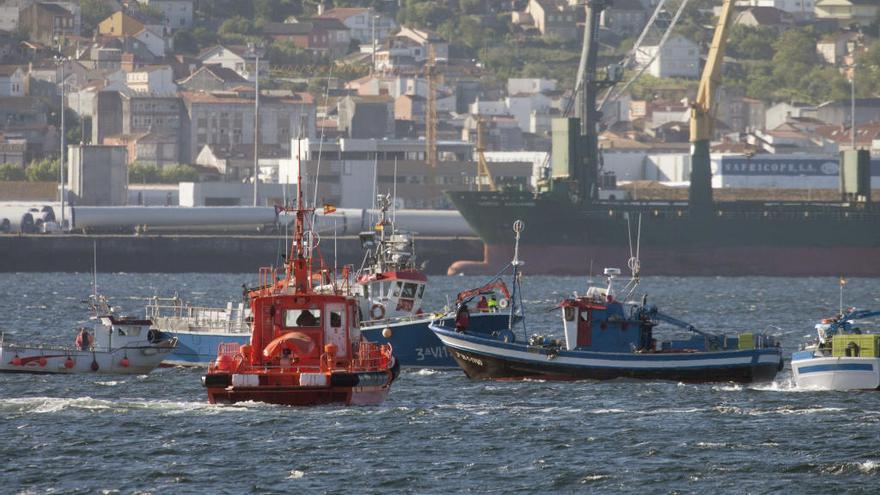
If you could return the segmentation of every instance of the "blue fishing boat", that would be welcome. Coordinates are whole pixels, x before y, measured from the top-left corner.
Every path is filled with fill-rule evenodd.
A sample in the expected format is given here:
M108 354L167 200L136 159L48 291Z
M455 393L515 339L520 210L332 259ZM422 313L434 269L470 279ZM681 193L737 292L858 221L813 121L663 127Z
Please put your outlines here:
M624 295L619 299L613 283L621 270L612 268L605 270L607 286L590 286L585 295L566 298L557 307L561 314L561 337L535 334L529 337L525 317L518 325L511 322L488 331L474 331L460 324L451 324L449 318L437 320L430 326L469 378L498 380L525 379L567 380L628 378L673 380L685 382L753 382L772 381L783 364L781 347L774 337L760 334L744 333L729 337L703 331L685 322L661 312L644 298L639 302L627 302L638 284L638 257L630 259L633 277L623 290ZM690 332L690 338L677 340L661 340L657 326L668 324ZM522 263L515 248L513 262L513 300L521 306L518 268ZM514 227L517 243L524 224L518 221Z

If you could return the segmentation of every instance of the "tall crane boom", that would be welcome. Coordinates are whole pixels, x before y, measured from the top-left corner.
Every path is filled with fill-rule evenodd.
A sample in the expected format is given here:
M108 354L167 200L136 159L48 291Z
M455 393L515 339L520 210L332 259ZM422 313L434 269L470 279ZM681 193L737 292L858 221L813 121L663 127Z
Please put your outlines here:
M696 99L691 105L690 118L690 139L692 146L690 189L690 205L693 212L707 213L711 210L712 196L710 158L710 144L714 130L715 103L714 98L715 91L721 82L721 72L728 35L733 22L733 14L734 0L724 0L700 82Z

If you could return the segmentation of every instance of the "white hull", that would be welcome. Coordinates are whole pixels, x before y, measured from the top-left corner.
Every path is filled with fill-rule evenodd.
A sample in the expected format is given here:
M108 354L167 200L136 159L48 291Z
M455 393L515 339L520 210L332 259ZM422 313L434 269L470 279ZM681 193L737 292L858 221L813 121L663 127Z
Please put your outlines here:
M73 348L36 346L5 344L0 345L0 372L63 374L95 373L102 374L146 374L154 370L173 349L173 345L169 341L168 345L136 346L117 348L110 350L80 350ZM127 358L127 367L123 362Z
M876 389L880 388L880 358L866 357L821 357L805 359L792 360L791 365L794 379L797 387L802 388L825 390L845 390Z

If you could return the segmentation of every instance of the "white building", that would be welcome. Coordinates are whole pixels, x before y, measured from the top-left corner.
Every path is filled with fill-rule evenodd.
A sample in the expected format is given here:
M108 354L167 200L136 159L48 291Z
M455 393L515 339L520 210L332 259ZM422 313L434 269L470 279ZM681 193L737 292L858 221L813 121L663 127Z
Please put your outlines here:
M647 72L655 77L662 78L678 77L683 78L698 78L700 69L700 50L697 44L681 36L675 35L669 38L658 53L658 46L646 46L636 53L636 62L641 65L650 63Z
M147 93L158 96L173 95L177 93L177 87L174 81L172 68L168 66L148 66L139 70L126 73L126 85L132 90L139 93Z
M347 7L340 7L325 11L316 17L321 18L328 18L337 19L349 28L350 38L365 44L371 43L374 38L378 42L386 39L399 28L393 18L381 13L375 14L371 8Z
M160 11L164 17L165 27L171 30L186 28L193 24L193 0L138 0L140 3L154 7Z
M511 95L544 93L546 92L555 91L557 82L551 79L533 78L509 78L507 85L507 94Z
M539 129L544 129L545 121L542 117L549 116L552 100L545 95L538 92L533 94L521 94L509 96L502 100L492 101L476 101L469 106L470 115L493 116L512 116L516 121L517 126L524 132L535 132Z
M216 64L234 71L249 81L254 81L255 77L254 64L254 59L248 55L246 49L239 47L228 47L220 45L216 45L202 50L198 56L203 65ZM261 74L265 74L268 69L268 61L265 57L260 59L260 70Z
M21 67L12 65L0 65L0 96L25 96L26 92L26 86L27 76Z
M738 0L736 3L737 7L772 7L790 13L795 16L801 18L810 18L814 16L814 11L816 0Z

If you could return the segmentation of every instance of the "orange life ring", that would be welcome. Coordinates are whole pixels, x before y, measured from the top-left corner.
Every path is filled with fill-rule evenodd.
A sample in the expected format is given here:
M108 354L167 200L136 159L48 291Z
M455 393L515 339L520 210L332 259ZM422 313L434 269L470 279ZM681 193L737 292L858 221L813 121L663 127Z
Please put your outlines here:
M383 305L376 303L371 307L370 314L374 320L380 320L384 318L385 314L385 309Z

